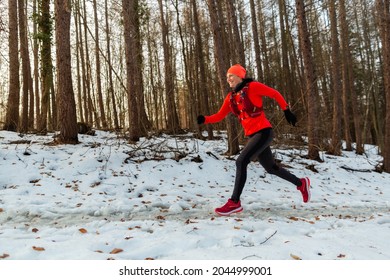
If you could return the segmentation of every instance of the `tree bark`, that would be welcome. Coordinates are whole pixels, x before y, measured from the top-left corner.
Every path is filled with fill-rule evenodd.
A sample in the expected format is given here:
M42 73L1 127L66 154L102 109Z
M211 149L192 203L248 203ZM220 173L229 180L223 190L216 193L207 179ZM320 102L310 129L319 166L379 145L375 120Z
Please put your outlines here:
M340 77L341 77L340 65L341 61L340 56L340 50L338 36L337 20L335 0L329 0L329 7L331 27L331 40L332 50L331 54L332 60L332 64L331 68L332 74L332 78L333 110L332 140L328 152L334 155L341 155L341 111L342 113L341 107L342 101L341 96L342 90ZM343 102L347 102L346 98Z
M390 6L389 1L383 0L375 0L376 8L378 16L378 21L382 46L383 65L384 81L384 91L386 103L385 118L385 139L383 156L384 160L384 171L390 173L390 74L389 76L390 70Z
M224 27L223 17L219 17L217 11L223 12L221 8L217 6L216 0L207 0L208 5L210 17L213 33L214 43L214 47L218 81L219 81L219 89L224 97L229 90L228 85L226 81L226 72L229 67L229 58L228 49L225 47L227 44L226 40L223 39L226 38ZM227 154L232 155L239 153L239 145L236 121L231 114L227 118L228 147Z
M8 39L9 47L9 91L6 115L5 119L4 130L13 131L17 131L19 127L19 104L20 92L19 69L18 42L18 16L17 1L13 0L8 0L9 26L9 41Z
M319 122L318 117L319 111L318 100L316 90L316 76L314 62L312 53L310 37L307 25L305 8L303 0L296 0L296 6L298 25L299 38L300 46L303 58L305 83L305 87L308 103L308 125L307 129L308 137L308 158L318 160L319 158L319 135L318 131L319 127Z
M70 44L70 30L71 10L70 1L66 0L55 0L55 6L56 38L57 79L58 101L58 117L60 133L59 138L59 142L65 144L78 144L78 130L76 112L76 108L72 83L71 57Z

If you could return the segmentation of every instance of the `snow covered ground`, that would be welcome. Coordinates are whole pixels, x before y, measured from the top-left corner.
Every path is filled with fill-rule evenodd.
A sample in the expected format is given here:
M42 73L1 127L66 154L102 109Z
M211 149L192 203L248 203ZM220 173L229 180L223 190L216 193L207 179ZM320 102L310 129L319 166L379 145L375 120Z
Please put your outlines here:
M366 146L366 155L357 155L353 152L345 152L339 157L322 154L323 163L305 159L306 150L272 148L276 156L288 169L299 177L309 176L312 183L312 201L306 205L302 202L300 193L291 184L265 172L258 163L250 163L247 183L242 196L243 212L229 217L219 217L213 213L214 208L224 204L231 194L235 172L235 161L225 157L226 140L203 141L188 137L151 137L132 145L113 133L98 131L96 136L79 135L80 145L47 145L53 140L52 136L22 135L0 130L0 260L143 260L147 259L164 260L390 260L390 174L374 172L375 167L381 160L376 147Z

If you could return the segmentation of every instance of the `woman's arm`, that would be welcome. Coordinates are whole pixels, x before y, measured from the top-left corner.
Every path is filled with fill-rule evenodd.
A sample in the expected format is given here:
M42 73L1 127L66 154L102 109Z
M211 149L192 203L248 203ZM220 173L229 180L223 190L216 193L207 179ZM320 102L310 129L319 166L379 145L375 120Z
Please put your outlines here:
M230 92L225 98L225 99L219 111L215 114L209 116L205 116L205 124L214 123L222 121L228 114L231 111L230 106Z

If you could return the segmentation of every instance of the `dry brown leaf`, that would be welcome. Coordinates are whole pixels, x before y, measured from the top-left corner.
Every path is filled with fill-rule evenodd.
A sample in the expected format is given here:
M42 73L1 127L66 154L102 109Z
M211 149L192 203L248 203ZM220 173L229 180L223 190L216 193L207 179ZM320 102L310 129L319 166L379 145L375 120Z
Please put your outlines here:
M117 254L123 252L123 249L117 248L113 249L110 253L111 254Z
M302 260L300 257L293 254L290 254L291 257L296 260Z
M79 231L80 232L84 234L88 232L85 228L80 228Z
M4 254L0 256L0 259L4 259L10 256L9 255L9 254L4 253Z
M0 213L4 211L3 208L0 208Z
M154 258L148 257L146 258L144 259L146 260L154 260Z
M347 256L343 254L340 254L336 257L339 258L345 258Z
M34 233L38 232L39 230L37 228L33 228L32 231Z
M33 250L38 251L44 251L46 250L42 247L40 247L32 246Z
M291 216L293 217L289 217L290 220L296 221L300 220L298 218Z

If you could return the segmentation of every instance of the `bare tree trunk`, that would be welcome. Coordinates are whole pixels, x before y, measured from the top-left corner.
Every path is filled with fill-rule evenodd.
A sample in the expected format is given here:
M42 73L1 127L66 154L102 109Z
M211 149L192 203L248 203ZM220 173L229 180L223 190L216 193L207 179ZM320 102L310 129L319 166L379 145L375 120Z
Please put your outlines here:
M341 107L342 101L340 93L342 92L341 82L340 78L341 76L340 65L341 61L340 56L340 50L338 37L337 22L337 17L336 13L335 0L329 0L329 6L331 27L332 61L332 70L333 100L333 117L332 136L332 140L331 144L329 148L329 153L336 155L341 155ZM347 102L347 100L344 101Z
M82 77L83 73L81 70L82 65L81 61L83 60L82 40L80 16L80 4L79 0L78 0L73 4L75 5L74 14L75 27L76 39L76 61L77 83L77 98L78 112L79 120L80 122L85 124L84 115L83 96Z
M223 29L224 25L223 17L218 17L217 11L221 11L220 7L217 8L216 0L207 0L208 6L213 33L214 39L214 48L216 59L217 76L219 81L220 90L223 96L229 91L228 85L226 81L226 72L229 66L229 56L227 53L228 49L224 46L227 46L227 42L224 40L224 36L225 30ZM237 154L239 151L239 145L237 129L237 125L233 116L230 114L227 119L228 145L228 149L227 153L231 155Z
M266 36L266 24L265 22L263 9L264 7L263 0L258 0L258 6L259 24L260 30L261 50L263 55L264 61L263 63L264 75L261 80L263 83L268 84L270 83L271 72L270 67L268 51Z
M311 159L319 159L319 132L318 134L319 124L318 115L319 113L316 89L316 76L314 62L312 55L311 43L307 25L305 9L303 0L296 0L296 5L298 25L299 37L300 46L303 57L304 67L305 85L308 104L308 147L309 145L308 157Z
M22 78L23 82L22 93L22 113L20 127L20 132L24 133L28 133L29 123L29 91L31 87L31 81L32 83L30 64L29 53L28 49L27 26L27 20L25 10L25 0L18 0L19 20L19 25L20 47L20 51L22 63Z
M255 53L255 57L257 73L257 79L261 81L263 81L264 77L262 64L261 61L261 51L259 42L260 42L258 33L258 29L256 15L256 10L254 0L250 0L251 20L253 37L253 41Z
M376 0L375 4L378 16L378 20L381 40L382 44L383 68L384 78L384 91L386 103L385 118L385 141L383 157L384 159L384 171L390 173L390 74L389 76L390 70L390 6L389 1L385 0Z
M127 82L128 105L129 115L129 134L130 132L129 141L138 141L140 137L141 133L139 125L139 114L137 102L137 96L139 88L137 85L135 80L140 78L140 73L139 68L137 64L137 58L140 54L139 52L140 50L136 48L136 44L137 36L136 27L134 23L134 19L138 16L137 11L138 4L138 0L122 0L124 27L125 46L126 60Z
M56 28L56 48L57 70L58 109L58 117L60 132L59 139L60 143L69 144L78 144L78 128L77 123L76 108L72 83L71 62L70 39L70 31L71 9L70 2L67 0L55 0L55 10L56 18L55 16Z
M350 101L353 115L353 119L356 142L356 154L364 154L364 149L362 139L361 114L359 109L359 105L356 94L354 82L355 81L353 67L353 61L349 44L349 31L346 14L345 0L340 0L340 20L342 44L343 56L343 67L342 71L343 81L343 91L345 91L345 95L350 95ZM344 111L348 110L349 106L344 106ZM345 126L346 131L349 127ZM343 116L346 117L346 111ZM345 133L351 133L349 131Z
M93 0L94 19L95 27L95 56L96 62L95 60L96 68L96 79L97 93L99 109L100 111L98 115L100 116L100 120L96 120L99 125L101 120L102 129L107 129L107 124L105 110L104 106L102 90L101 81L101 70L100 55L99 32L99 28L97 14L97 7L96 0Z
M38 121L40 114L40 97L39 76L39 49L38 40L37 36L34 36L33 41L33 46L34 68L34 95L35 103L35 116L33 111L33 116L30 116L30 120L36 118L36 124L38 128ZM34 15L38 15L37 3L37 0L34 0L33 5L33 13ZM38 24L36 20L33 23L33 34L37 34L38 32ZM33 127L35 123L33 123L31 127ZM32 110L31 107L30 110Z
M105 20L106 30L107 52L107 58L109 65L108 76L109 74L109 84L108 93L110 98L111 96L112 106L112 116L114 124L114 129L119 129L119 126L118 113L115 94L114 89L112 73L111 56L111 49L110 30L109 32L110 28L108 21L108 0L105 0Z
M199 67L199 74L200 78L199 89L199 97L201 106L201 111L208 115L210 114L210 108L208 98L209 87L206 72L206 68L205 61L202 49L203 45L199 20L198 9L196 1L192 1L195 32L195 47L196 59L198 63ZM208 134L208 138L209 140L213 139L213 129L212 125L206 125ZM198 126L198 130L199 136L201 135L200 126Z
M38 125L38 132L43 134L47 134L47 128L49 108L50 97L51 91L53 84L53 67L51 54L52 36L52 19L50 13L50 0L41 0L39 8L39 19L38 24L40 36L39 37L41 41L41 79L42 83L41 88L41 112L39 116Z
M172 68L172 59L170 51L168 35L168 27L165 21L165 13L164 13L162 0L159 0L158 3L159 3L160 15L161 20L163 45L165 77L165 91L167 106L167 129L169 133L176 133L179 129L179 121L176 108L174 90L174 72Z
M230 41L233 45L234 43L234 48L231 48L232 53L233 63L240 63L244 68L246 63L245 60L244 46L243 44L240 37L240 32L238 26L238 21L236 13L235 2L237 1L233 0L230 0L225 2L227 7L227 15L229 30L230 37L231 37Z
M84 48L84 56L83 56L84 72L83 82L85 82L84 103L85 101L85 119L87 123L92 124L98 125L98 120L96 117L96 111L93 103L92 96L92 92L91 88L92 80L90 56L90 49L88 45L88 32L87 13L86 0L83 0L83 16Z
M19 124L19 103L20 93L19 70L18 43L18 16L17 1L13 0L8 0L9 24L9 65L9 88L8 103L4 127L4 130L13 131L17 131Z

